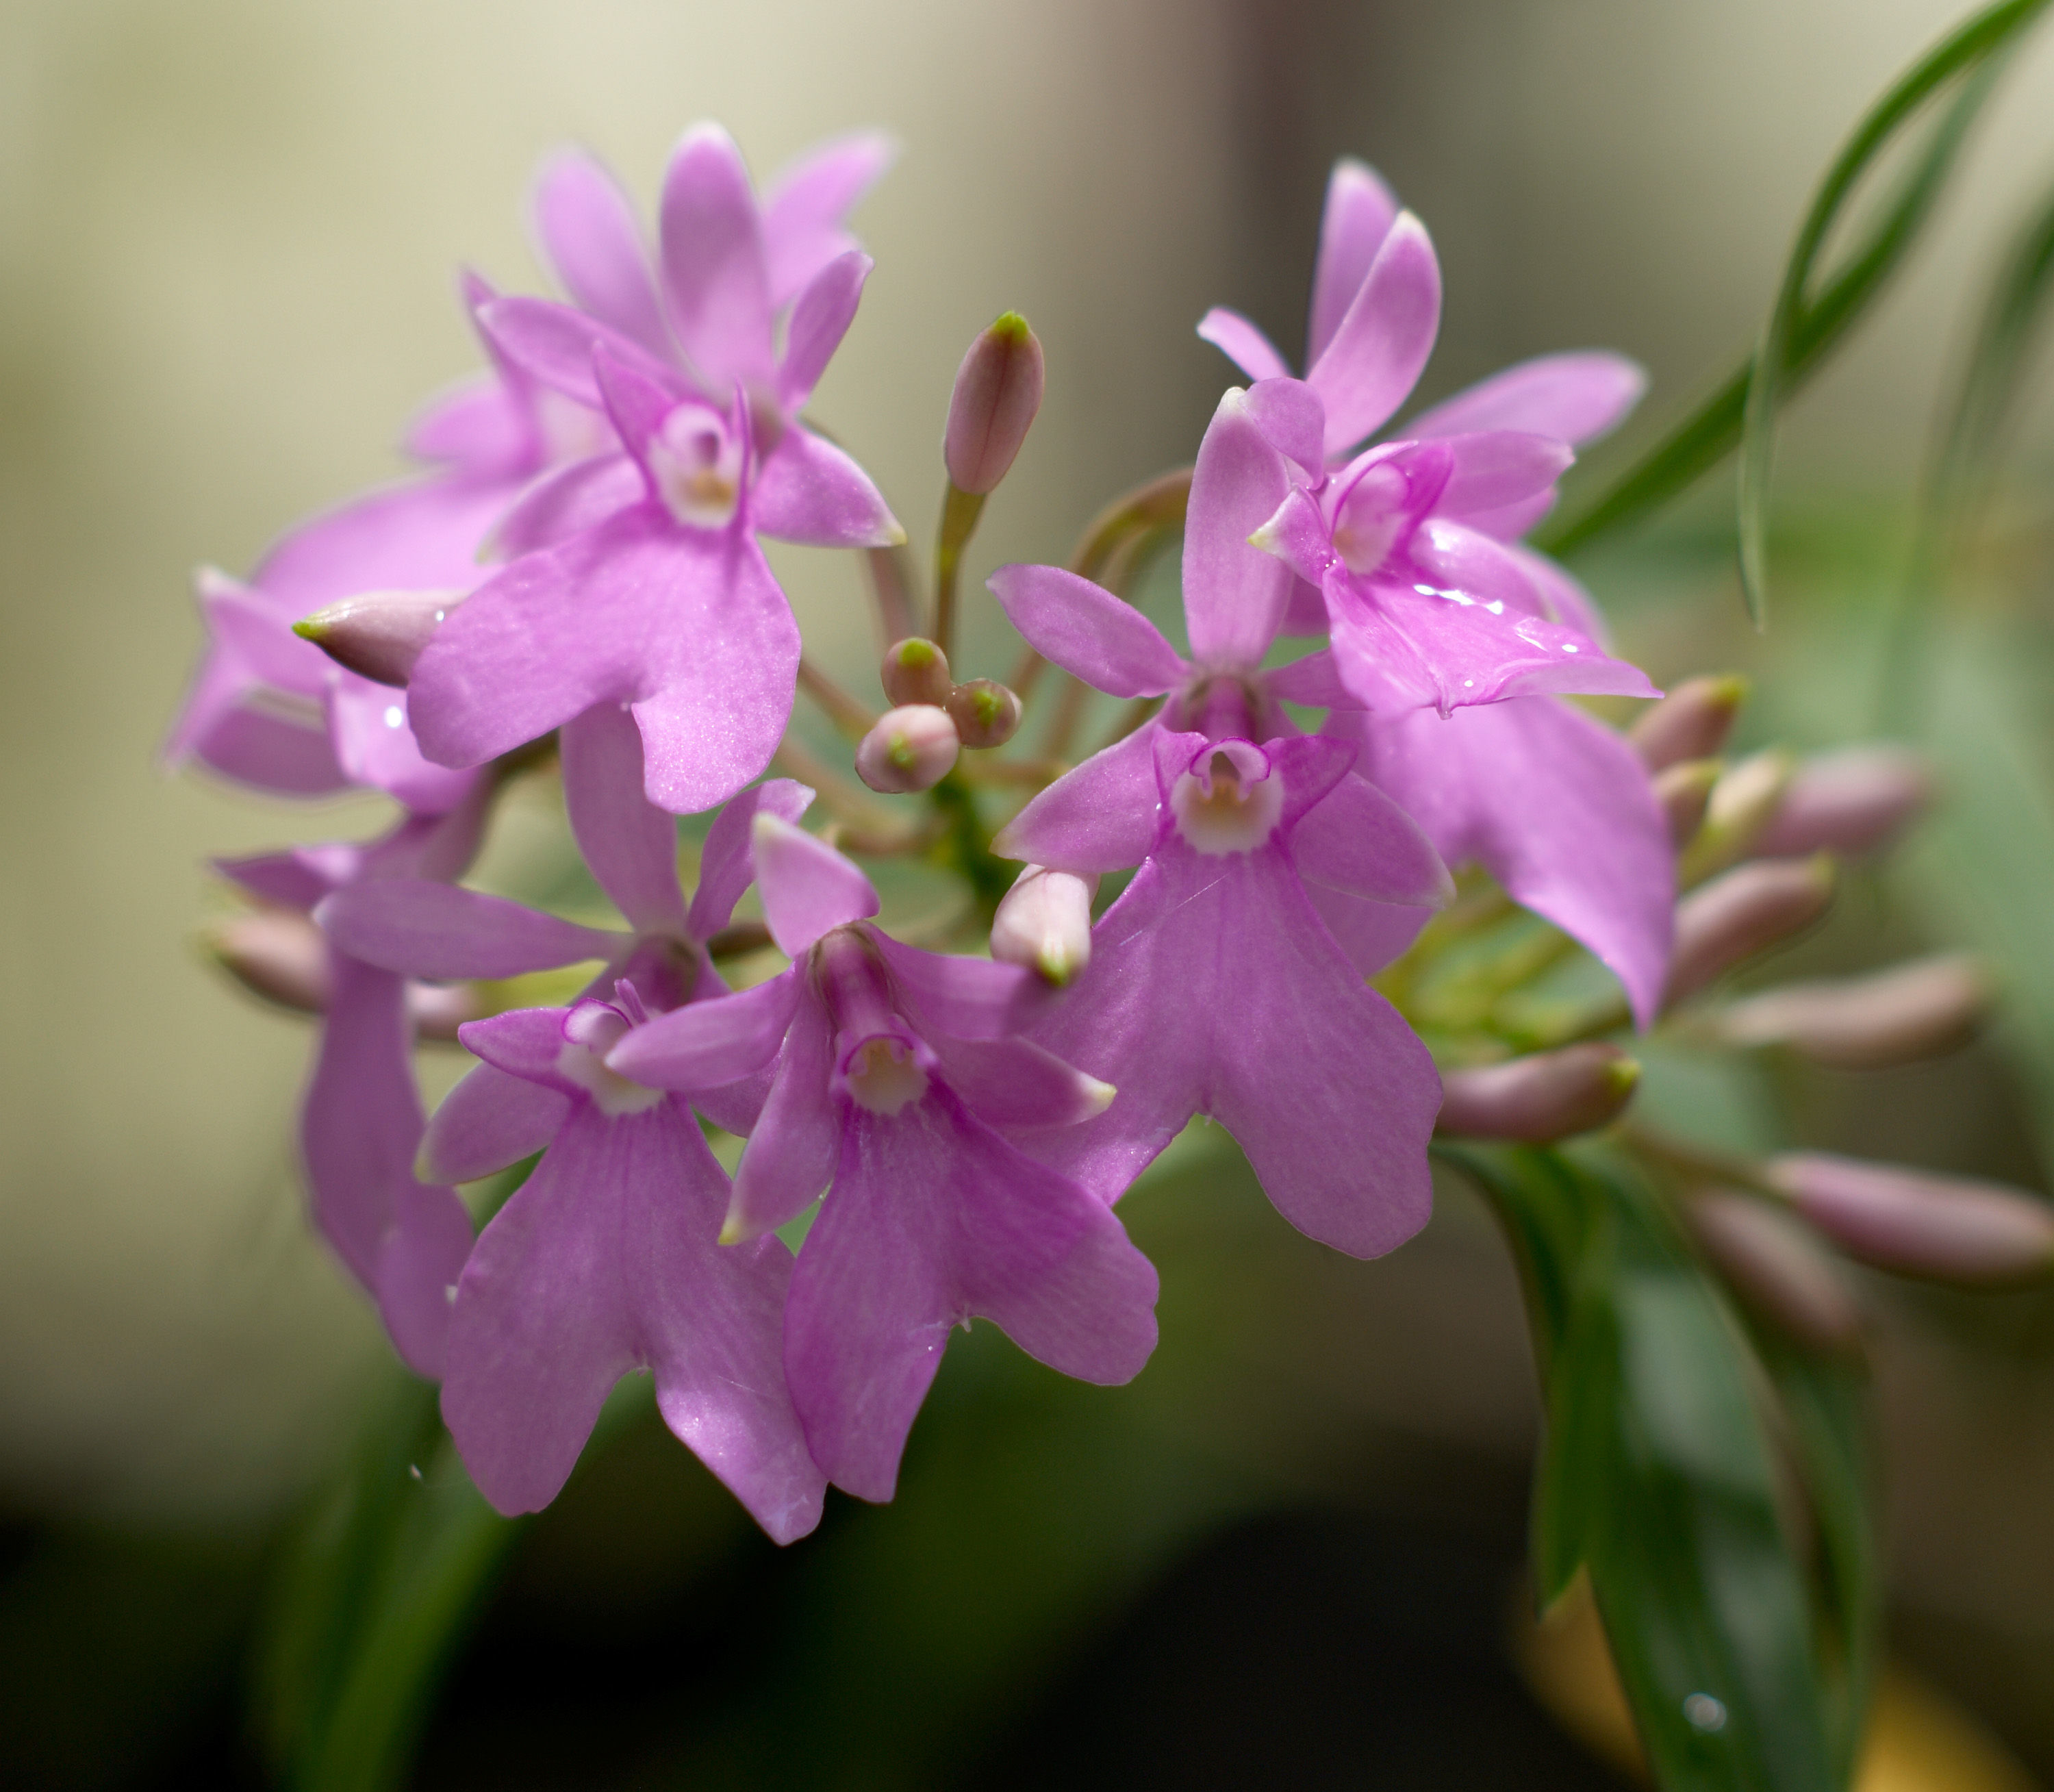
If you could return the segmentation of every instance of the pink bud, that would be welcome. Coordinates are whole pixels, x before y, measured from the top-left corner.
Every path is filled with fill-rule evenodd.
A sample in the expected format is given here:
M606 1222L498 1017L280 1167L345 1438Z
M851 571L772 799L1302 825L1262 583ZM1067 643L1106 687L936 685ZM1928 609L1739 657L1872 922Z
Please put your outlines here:
M1692 678L1675 688L1636 719L1629 736L1651 770L1658 772L1684 761L1714 757L1720 750L1748 691L1747 680L1737 675Z
M947 701L947 708L963 746L982 750L1001 746L1015 733L1021 719L1022 707L1020 698L1004 684L989 679L977 679L954 687Z
M2005 1186L1825 1154L1784 1155L1770 1161L1768 1176L1804 1219L1855 1259L1895 1273L1973 1287L2005 1286L2036 1280L2054 1270L2054 1211L2037 1197Z
M1702 825L1714 786L1718 781L1721 764L1715 758L1684 761L1662 770L1654 779L1655 793L1666 818L1672 843L1679 847L1689 841Z
M954 687L946 655L934 641L915 636L897 641L885 652L879 675L887 700L895 706L917 704L945 707Z
M1029 864L998 905L991 928L990 948L993 959L1032 968L1053 986L1064 987L1083 972L1089 961L1091 951L1092 904L1098 880Z
M1008 472L1038 411L1044 392L1045 368L1041 347L1023 317L1008 311L977 338L958 368L945 433L944 458L950 482L959 490L981 497L994 490Z
M1733 966L1803 930L1822 916L1831 903L1835 880L1830 860L1759 862L1742 864L1693 892L1677 905L1674 944L1665 1002L1671 1006L1702 989Z
M1802 1227L1758 1197L1718 1190L1690 1199L1682 1208L1686 1223L1706 1257L1745 1304L1801 1344L1825 1353L1846 1350L1859 1341L1860 1315L1832 1258Z
M1754 842L1754 852L1764 857L1799 857L1824 849L1851 857L1883 850L1929 804L1934 790L1931 772L1923 757L1908 749L1878 743L1855 746L1810 759L1799 767L1784 794L1781 805Z
M1851 1069L1879 1068L1932 1056L1961 1044L1970 1035L1988 1006L1992 993L1989 980L1973 958L1950 954L1899 966L1864 977L1788 984L1734 1003L1714 1018L1713 1029L1723 1042L1745 1047L1784 1045L1826 1064Z
M1542 1144L1605 1125L1624 1109L1638 1085L1641 1067L1611 1045L1587 1042L1493 1065L1449 1070L1443 1077L1444 1098L1436 1129L1444 1133Z
M332 984L326 937L312 920L295 912L266 909L235 915L213 925L204 936L206 946L219 964L252 993L278 1006L299 1012L323 1013L331 1000Z
M947 711L931 704L912 704L894 708L881 717L857 745L854 760L857 774L871 789L884 793L908 793L927 790L945 776L955 763L959 745L955 727Z
M461 593L414 590L364 593L333 603L294 624L294 632L317 645L342 666L376 682L397 687L405 687L420 653L447 612L462 600Z

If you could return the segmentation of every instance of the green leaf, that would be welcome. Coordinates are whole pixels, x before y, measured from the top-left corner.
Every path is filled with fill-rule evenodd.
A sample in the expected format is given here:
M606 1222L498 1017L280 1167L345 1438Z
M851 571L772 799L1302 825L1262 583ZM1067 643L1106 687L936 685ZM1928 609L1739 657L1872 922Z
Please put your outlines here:
M1478 1180L1503 1222L1529 1295L1550 1426L1536 1487L1534 1554L1544 1595L1563 1590L1578 1565L1587 1567L1617 1666L1659 1782L1671 1792L1834 1792L1846 1783L1847 1699L1828 1699L1820 1652L1832 1632L1780 1522L1770 1444L1755 1394L1763 1372L1718 1290L1701 1270L1666 1212L1630 1166L1609 1156L1466 1146L1438 1149ZM1862 1558L1846 1554L1833 1587L1852 1593ZM1854 1484L1841 1478L1821 1503L1836 1510Z
M1923 228L1989 82L1970 77L2013 39L2043 10L2048 0L2005 0L1977 15L1907 73L1866 117L1824 182L1788 262L1762 347L1602 492L1535 531L1535 544L1550 553L1564 556L1616 532L1676 496L1733 450L1752 422L1749 451L1756 463L1745 488L1757 538L1747 552L1757 573L1761 561L1760 534L1774 410L1820 367L1883 290ZM1861 176L1899 129L1939 88L1958 76L1966 82L1883 211L1841 267L1812 293L1820 250Z

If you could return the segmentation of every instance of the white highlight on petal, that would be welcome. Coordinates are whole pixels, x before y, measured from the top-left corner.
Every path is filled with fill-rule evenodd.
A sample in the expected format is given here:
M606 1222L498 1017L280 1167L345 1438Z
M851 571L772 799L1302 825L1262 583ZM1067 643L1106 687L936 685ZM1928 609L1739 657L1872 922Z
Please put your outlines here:
M1171 808L1179 832L1188 844L1203 854L1222 855L1251 850L1268 841L1281 816L1284 796L1281 779L1273 774L1267 755L1248 741L1230 740L1215 742L1202 750L1190 770L1178 777L1170 793Z
M384 711L383 719L385 726L392 729L397 729L402 727L404 722L404 713L401 707L397 705L388 705Z

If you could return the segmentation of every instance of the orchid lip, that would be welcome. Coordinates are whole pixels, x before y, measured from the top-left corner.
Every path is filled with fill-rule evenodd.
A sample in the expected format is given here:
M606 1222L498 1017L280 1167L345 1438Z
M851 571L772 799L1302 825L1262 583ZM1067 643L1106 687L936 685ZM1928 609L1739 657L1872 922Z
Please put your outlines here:
M579 1002L565 1016L563 1024L565 1042L559 1051L556 1067L559 1074L586 1092L598 1110L610 1119L647 1112L666 1099L666 1091L635 1082L603 1061L624 1035L650 1018L632 984L624 980L616 984L617 1005L592 998Z
M1190 768L1177 778L1170 793L1170 805L1177 829L1185 841L1202 854L1222 855L1250 851L1263 845L1273 833L1281 817L1285 794L1281 778L1274 775L1269 754L1245 738L1211 742L1194 755Z
M839 1091L868 1111L889 1118L926 1095L931 1079L923 1060L929 1056L918 1041L899 1032L873 1034L855 1042L840 1054L834 1080Z
M695 403L671 410L645 448L647 468L661 500L675 521L689 527L709 530L723 528L732 520L739 505L743 477L743 446L715 411Z

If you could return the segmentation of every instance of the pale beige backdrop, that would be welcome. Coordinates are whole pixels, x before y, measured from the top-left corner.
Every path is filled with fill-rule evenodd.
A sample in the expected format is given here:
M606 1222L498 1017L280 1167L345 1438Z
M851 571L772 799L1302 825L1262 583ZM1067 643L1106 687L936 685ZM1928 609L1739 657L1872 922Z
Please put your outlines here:
M1253 308L1294 352L1323 167L1346 147L1379 159L1442 243L1451 298L1437 388L1540 348L1610 341L1647 359L1668 399L1726 360L1755 328L1805 190L1854 111L1961 7L1919 0L1734 0L1714 6L1600 0L1387 4L1048 0L1041 6L412 0L6 0L0 6L0 728L8 872L0 884L8 1016L0 1084L0 1483L19 1499L216 1512L277 1496L378 1344L360 1305L303 1233L288 1132L307 1035L227 991L189 945L205 904L202 857L375 825L369 805L293 811L159 774L152 762L199 640L184 580L201 561L239 570L291 519L397 470L390 444L416 402L474 358L451 288L460 259L517 288L538 278L521 225L525 183L546 148L575 138L605 153L646 200L677 131L705 115L726 120L761 175L822 134L877 123L903 140L904 160L859 218L879 270L816 408L874 471L918 537L931 526L937 440L952 368L974 329L1008 305L1030 313L1050 356L1048 408L979 545L982 559L1057 556L1100 497L1189 453L1227 370L1190 332L1216 299ZM1962 266L2053 165L2040 51L1985 145L1960 219L1863 353L1798 421L1796 452L1902 470L1950 345ZM822 656L868 640L851 568L827 555L781 559Z

